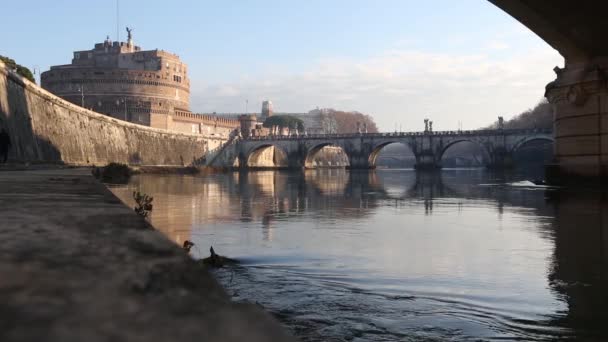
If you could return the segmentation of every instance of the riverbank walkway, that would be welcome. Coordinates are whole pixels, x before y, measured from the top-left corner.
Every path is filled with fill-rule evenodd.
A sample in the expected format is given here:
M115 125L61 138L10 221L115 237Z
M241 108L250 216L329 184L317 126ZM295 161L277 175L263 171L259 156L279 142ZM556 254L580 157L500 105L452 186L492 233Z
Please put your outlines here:
M106 188L92 177L89 169L43 169L18 171L0 167L0 341L146 341L292 341L275 320L257 305L231 302L228 296L206 269L195 262L180 248L167 239L122 203Z

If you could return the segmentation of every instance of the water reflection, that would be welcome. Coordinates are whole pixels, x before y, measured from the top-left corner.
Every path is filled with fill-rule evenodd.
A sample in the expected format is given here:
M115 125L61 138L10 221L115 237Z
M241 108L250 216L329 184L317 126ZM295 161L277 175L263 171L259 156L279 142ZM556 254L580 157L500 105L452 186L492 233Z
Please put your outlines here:
M180 245L187 239L192 240L205 252L210 243L221 253L243 258L246 268L217 276L242 299L258 301L272 311L304 340L359 339L365 340L432 339L444 340L493 339L552 340L561 336L600 340L608 337L606 326L608 299L606 273L608 269L608 205L604 193L568 191L535 186L518 175L493 174L478 170L448 170L438 173L419 173L409 170L385 170L373 172L354 172L333 169L308 171L300 173L268 171L211 175L204 177L139 175L128 186L112 188L124 201L131 203L130 194L134 189L153 195L155 207L151 219L155 226Z
M601 340L608 339L607 326L608 316L608 201L605 192L584 191L586 192L563 191L552 194L549 198L556 208L556 218L553 231L555 243L555 247L553 255L553 266L549 277L551 288L565 299L568 304L568 308L564 316L557 317L555 323L573 328L580 339L590 340L594 339Z

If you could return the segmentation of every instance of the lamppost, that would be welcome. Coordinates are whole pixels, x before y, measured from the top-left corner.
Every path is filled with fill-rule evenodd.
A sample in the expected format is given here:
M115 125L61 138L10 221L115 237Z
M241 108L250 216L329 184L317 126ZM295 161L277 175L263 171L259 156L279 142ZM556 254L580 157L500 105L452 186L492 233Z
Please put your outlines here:
M81 94L81 107L85 108L84 107L84 85L82 84L77 88L78 92L79 90Z
M37 77L38 79L38 84L40 84L40 69L38 65L34 65L33 68L34 80L36 81Z
M121 103L124 103L124 116L123 120L125 121L129 121L127 119L127 102L126 98L121 98L116 100L116 105L119 106L120 106Z

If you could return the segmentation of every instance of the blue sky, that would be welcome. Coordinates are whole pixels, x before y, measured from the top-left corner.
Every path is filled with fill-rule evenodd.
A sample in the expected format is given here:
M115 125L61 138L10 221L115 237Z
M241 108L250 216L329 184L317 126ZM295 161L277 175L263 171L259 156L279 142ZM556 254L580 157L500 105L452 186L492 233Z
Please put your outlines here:
M434 120L436 129L456 129L461 121L464 128L475 128L492 122L499 114L509 117L530 107L542 98L544 85L555 78L551 70L556 65L564 65L561 56L534 34L486 0L401 0L251 1L121 0L120 5L120 40L125 38L125 26L133 27L136 44L145 49L159 48L176 53L190 66L192 110L203 112L239 112L244 110L245 100L249 100L250 108L257 108L265 98L273 100L277 111L305 112L318 106L371 113L383 130L393 130L396 126L406 130L419 129L425 116ZM116 40L116 0L23 0L4 3L2 27L4 33L0 52L27 66L47 70L50 65L69 63L73 51L91 48L107 35Z

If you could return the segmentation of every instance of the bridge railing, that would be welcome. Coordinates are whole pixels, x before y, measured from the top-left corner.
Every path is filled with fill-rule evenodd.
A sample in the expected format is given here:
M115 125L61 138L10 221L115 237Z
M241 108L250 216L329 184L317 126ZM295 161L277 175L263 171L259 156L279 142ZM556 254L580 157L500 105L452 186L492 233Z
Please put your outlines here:
M553 130L549 129L538 128L536 129L505 129L483 130L466 130L444 131L410 132L395 132L373 133L354 133L332 134L305 134L254 136L245 138L242 140L251 140L255 141L266 140L283 140L306 139L334 139L376 137L382 138L399 137L437 136L458 136L503 135L541 134L552 134Z

